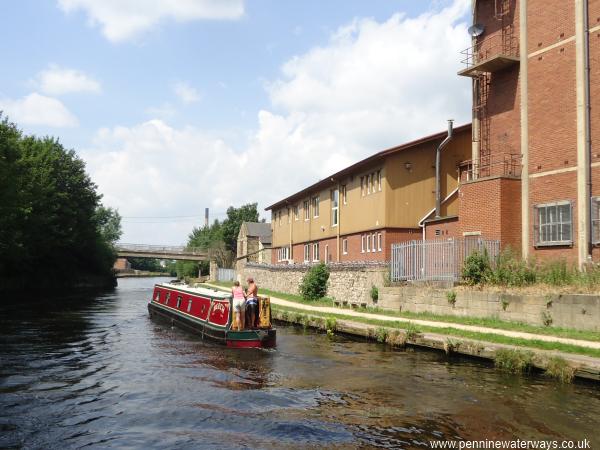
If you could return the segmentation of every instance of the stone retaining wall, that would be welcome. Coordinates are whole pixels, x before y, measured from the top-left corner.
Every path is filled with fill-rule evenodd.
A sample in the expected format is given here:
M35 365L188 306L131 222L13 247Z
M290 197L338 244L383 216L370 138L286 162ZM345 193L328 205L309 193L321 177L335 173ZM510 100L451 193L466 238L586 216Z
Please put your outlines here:
M412 312L427 312L437 314L499 319L536 325L543 325L593 331L600 331L600 296L583 294L549 294L543 295L513 294L494 292L426 288L422 287L403 286L381 288L378 305L382 308ZM454 303L448 300L447 292L457 292Z
M376 263L359 263L353 264L333 263L329 265L330 275L327 296L341 302L346 301L351 304L373 304L370 295L372 285L380 287L384 285L384 276L388 271L388 264ZM275 291L293 294L298 294L300 285L305 274L311 266L302 264L286 265L272 265L249 263L245 264L237 264L238 280L243 281L249 276L254 278L259 287Z

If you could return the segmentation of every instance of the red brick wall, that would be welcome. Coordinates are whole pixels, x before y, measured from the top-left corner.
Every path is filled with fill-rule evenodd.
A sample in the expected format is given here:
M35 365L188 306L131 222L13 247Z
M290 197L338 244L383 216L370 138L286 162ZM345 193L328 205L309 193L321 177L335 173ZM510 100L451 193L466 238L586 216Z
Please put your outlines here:
M444 239L460 237L457 235L458 231L458 218L449 218L434 222L427 222L425 225L425 239L429 240L434 239ZM440 234L436 236L436 230L440 230Z
M500 240L502 248L509 246L516 252L520 252L521 220L521 185L519 179L499 178L491 178L461 185L459 193L459 220L456 227L458 236L462 237L464 232L480 232L483 238Z
M574 35L575 31L575 4L574 0L528 0L528 13L527 17L528 23L528 53L531 53Z
M420 240L422 237L421 229L388 229L372 230L367 232L341 236L339 240L340 250L340 262L363 261L388 261L391 257L391 244L401 242L412 240ZM324 262L326 246L328 246L329 255L329 259L332 263L337 261L337 240L335 237L316 241L312 241L308 243L310 246L310 260L313 261L313 249L312 244L319 241L319 260ZM378 248L377 235L381 233L382 239L381 252L377 247L377 251L362 252L362 235L366 234L370 235L375 234L376 245ZM295 263L304 263L304 245L307 243L297 243L293 245L293 259ZM272 264L278 264L277 257L277 249L272 249ZM347 254L343 254L343 240L348 239L348 250Z
M575 66L575 43L571 42L561 47L551 50L529 60L529 170L531 174L570 167L577 166L576 103Z
M116 270L122 270L129 269L130 267L126 258L118 258L115 262L113 268Z
M592 106L590 116L592 125L591 128L592 153L591 162L600 162L600 107L596 106L600 100L600 30L590 34L590 94L592 101ZM600 0L590 2L590 21L593 26L600 26ZM596 13L592 15L592 3L596 4Z

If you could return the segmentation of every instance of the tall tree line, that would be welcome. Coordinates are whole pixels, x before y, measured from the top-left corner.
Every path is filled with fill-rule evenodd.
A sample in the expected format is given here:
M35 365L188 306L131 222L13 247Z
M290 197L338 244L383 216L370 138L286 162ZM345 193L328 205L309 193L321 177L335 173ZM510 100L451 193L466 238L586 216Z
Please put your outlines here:
M33 282L51 284L58 281L67 284L86 274L110 276L116 254L113 245L121 235L121 219L118 212L101 204L101 195L85 170L85 164L73 150L66 150L57 138L24 135L18 128L0 113L0 282L0 288Z

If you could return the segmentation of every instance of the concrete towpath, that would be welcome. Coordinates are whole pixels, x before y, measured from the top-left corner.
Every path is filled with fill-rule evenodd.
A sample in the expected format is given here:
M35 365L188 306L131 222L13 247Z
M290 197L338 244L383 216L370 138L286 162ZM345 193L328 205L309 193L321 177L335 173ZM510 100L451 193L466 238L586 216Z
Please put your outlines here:
M271 304L298 309L310 312L341 315L360 318L372 319L384 322L409 323L435 328L452 328L460 330L497 335L534 341L539 341L559 343L594 349L600 349L600 342L594 341L559 337L550 335L538 334L494 328L437 321L398 317L334 307L314 306L282 299L276 297L270 296ZM229 290L220 286L207 283L204 284L207 286L221 290Z

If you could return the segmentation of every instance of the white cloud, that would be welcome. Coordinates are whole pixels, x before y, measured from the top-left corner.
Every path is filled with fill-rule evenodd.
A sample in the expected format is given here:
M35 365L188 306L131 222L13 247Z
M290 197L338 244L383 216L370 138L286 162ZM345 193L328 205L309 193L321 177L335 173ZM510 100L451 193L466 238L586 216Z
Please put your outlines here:
M328 44L293 58L283 65L281 79L266 85L274 108L258 112L258 125L244 144L235 149L223 138L194 127L174 128L157 119L129 128L120 127L99 132L94 148L86 152L93 178L99 185L107 204L118 207L124 215L183 215L187 213L202 215L203 207L210 207L212 211L223 211L229 206L258 201L260 209L291 194L358 160L385 148L446 128L446 119L455 118L460 125L470 118L470 82L455 75L459 68L460 50L469 45L466 25L469 0L456 0L449 8L412 18L396 15L381 23L371 19L357 20L333 34ZM124 240L161 243L182 243L191 229L190 223L165 225L126 225Z
M181 81L173 84L172 88L174 92L177 96L183 103L188 104L194 103L199 101L201 97L198 91L193 87L186 82Z
M14 122L24 125L34 125L56 127L69 127L76 126L78 122L75 116L67 109L63 103L56 99L35 93L32 93L20 99L0 99L0 109Z
M230 20L240 18L244 12L244 5L243 0L101 0L58 0L59 7L67 13L79 10L85 11L92 25L100 24L104 36L113 43L131 39L151 29L161 22L167 20L182 22L205 19L221 19Z
M32 83L44 93L50 95L60 95L69 93L86 92L99 93L101 89L100 83L79 70L64 68L57 65L51 64L48 68L39 72Z

